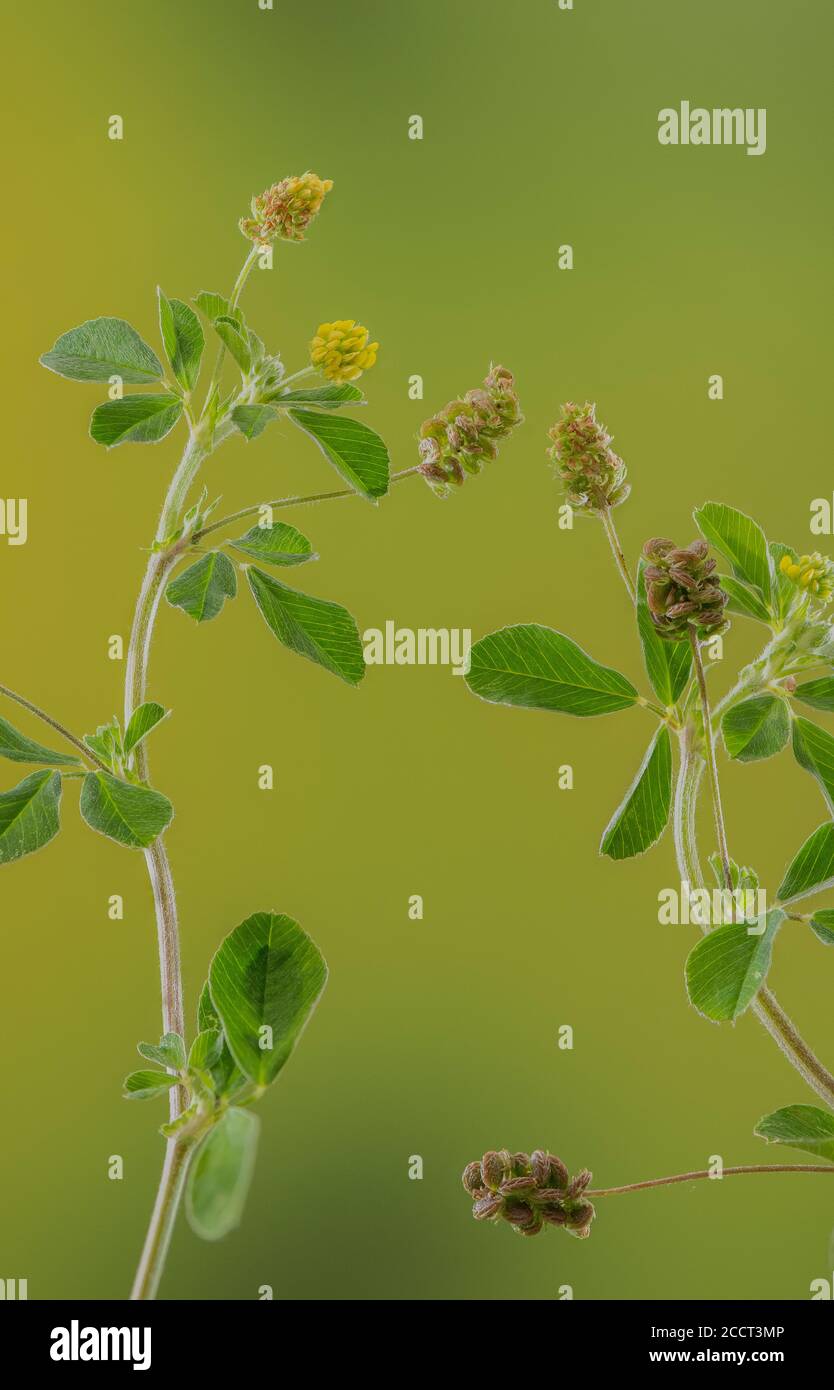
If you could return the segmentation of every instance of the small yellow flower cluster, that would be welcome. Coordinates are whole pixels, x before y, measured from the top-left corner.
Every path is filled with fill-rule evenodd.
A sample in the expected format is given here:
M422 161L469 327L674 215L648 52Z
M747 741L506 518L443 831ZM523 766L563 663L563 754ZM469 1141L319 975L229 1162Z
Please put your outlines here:
M352 319L321 323L310 345L311 364L323 372L325 377L334 382L351 382L375 364L379 347L379 342L369 342L369 330Z
M782 557L779 567L782 573L799 587L809 592L822 601L827 601L834 593L834 563L816 551L812 554L800 556L795 562L788 553Z
M307 228L319 211L325 196L333 187L332 179L323 180L309 171L300 176L290 176L273 185L261 195L252 198L252 217L241 219L239 226L243 234L258 245L267 246L277 238L292 241L302 241Z

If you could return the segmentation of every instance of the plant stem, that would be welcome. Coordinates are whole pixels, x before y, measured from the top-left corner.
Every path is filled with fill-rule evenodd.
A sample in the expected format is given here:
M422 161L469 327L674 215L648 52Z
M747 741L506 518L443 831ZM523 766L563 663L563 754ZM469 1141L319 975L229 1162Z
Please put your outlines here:
M704 728L705 757L707 766L719 852L726 888L731 891L733 887L725 824L716 759L708 692L697 632L693 625L689 623L688 632L700 696Z
M606 505L600 509L599 514L617 566L627 590L632 604L636 605L637 599L636 588L625 559L611 513L610 507Z
M81 740L64 726L33 703L4 685L0 685L0 693L28 710L57 732L78 750L88 759L104 771L110 771L106 764Z
M163 1270L193 1150L193 1143L171 1138L167 1142L166 1153L158 1191L145 1242L131 1293L131 1300L136 1301L155 1299Z
M353 488L339 490L302 496L290 496L270 502L251 505L227 516L194 533L191 538L193 543L220 529L257 513L264 507L278 509L335 499L360 496ZM420 464L393 473L389 479L392 484L420 471Z
M704 760L693 748L693 729L689 727L680 732L680 760L674 806L674 837L680 875L692 888L703 888L704 881L697 850L696 820L697 798ZM750 1009L776 1042L786 1058L814 1092L834 1109L834 1077L809 1047L771 990L763 985ZM707 735L707 742L714 756L711 730Z
M229 302L230 311L236 308L246 281L260 249L257 244L253 244L236 279ZM206 408L211 398L214 387L219 383L226 354L226 345L221 343L216 359L214 369L207 389L201 417L205 415Z
M675 1175L607 1188L589 1189L583 1193L583 1197L596 1198L654 1188L701 1179L723 1180L723 1177L741 1174L784 1172L795 1173L827 1173L834 1174L834 1165L781 1164L765 1165L750 1164L725 1167L720 1178L709 1170L695 1170Z

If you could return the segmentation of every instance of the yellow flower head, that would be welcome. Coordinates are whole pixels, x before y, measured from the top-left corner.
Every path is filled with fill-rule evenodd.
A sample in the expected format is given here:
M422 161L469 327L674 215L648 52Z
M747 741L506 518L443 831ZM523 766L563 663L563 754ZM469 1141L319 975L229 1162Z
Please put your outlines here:
M312 365L317 368L330 380L336 382L351 382L375 364L379 347L379 342L369 342L369 331L353 319L321 323L310 345L310 356Z
M834 562L816 552L812 554L799 556L796 561L788 553L782 557L779 567L782 573L800 588L808 592L822 602L827 602L834 593Z
M307 228L319 211L325 196L333 187L333 180L323 180L309 170L304 175L287 177L251 200L252 217L241 219L239 226L244 235L259 245L269 245L277 238L292 241L302 241Z

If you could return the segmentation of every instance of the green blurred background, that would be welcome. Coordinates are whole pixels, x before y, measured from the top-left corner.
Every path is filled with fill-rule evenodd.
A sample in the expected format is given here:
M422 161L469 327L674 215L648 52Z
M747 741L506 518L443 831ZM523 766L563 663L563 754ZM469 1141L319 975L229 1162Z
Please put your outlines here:
M126 316L158 350L154 285L181 297L230 286L246 249L236 226L251 196L285 174L312 168L336 184L306 245L284 247L247 290L249 320L294 369L320 319L359 316L382 343L366 417L389 441L395 468L413 464L418 422L500 361L515 371L527 420L492 466L446 503L411 479L376 509L358 500L291 513L323 557L300 586L345 603L366 626L470 626L476 636L510 621L549 622L646 687L625 599L596 525L557 530L558 493L545 460L546 431L564 398L594 399L629 466L634 495L617 516L630 558L649 534L692 538L691 507L711 497L750 509L773 537L809 549L809 500L832 492L828 442L832 220L830 66L834 13L822 0L577 1L569 13L552 0L327 0L260 11L255 0L42 3L6 14L5 128L15 145L4 192L6 444L0 495L29 497L29 544L1 550L2 679L82 732L120 710L123 666L106 658L109 634L126 634L147 546L182 437L107 454L86 437L88 415L105 390L57 381L36 364L60 332L99 313ZM671 842L620 867L597 857L598 837L638 764L651 727L642 712L580 722L480 704L446 668L372 668L358 693L277 646L245 595L206 630L165 607L152 664L151 694L175 711L151 748L155 780L178 808L168 841L178 887L190 1013L219 939L253 910L272 907L300 918L329 959L331 983L295 1058L262 1106L263 1136L254 1186L240 1231L207 1248L179 1224L162 1296L251 1299L268 1283L278 1299L552 1299L569 1283L576 1298L807 1298L809 1281L828 1272L834 1192L803 1176L694 1185L602 1202L589 1242L550 1232L531 1242L472 1222L458 1173L487 1147L550 1147L607 1185L702 1165L776 1159L751 1133L762 1112L811 1097L753 1020L711 1027L687 1007L682 976L690 929L657 926L656 891L676 880ZM67 787L62 836L44 852L2 872L2 1031L5 1065L0 1277L28 1277L31 1298L125 1296L159 1175L163 1107L125 1105L119 1091L137 1042L159 1031L155 935L143 860L83 828ZM786 758L724 774L732 851L771 883L822 813L814 784ZM325 461L287 425L250 445L232 441L206 467L206 483L229 510L263 498L334 486ZM833 963L812 935L784 932L773 978L782 1001L830 1063ZM661 148L656 112L685 98L695 104L768 108L768 153L752 159L740 148ZM726 642L727 664L752 656L754 634L739 620ZM257 790L257 768L274 764L276 790ZM556 789L560 763L574 764L575 790ZM125 895L125 921L107 920L110 894ZM556 270L561 243L574 245L575 270ZM124 1181L107 1180L108 1155L124 1156ZM711 373L724 375L725 400L707 400ZM557 1049L560 1024L574 1026L574 1051ZM408 400L411 374L424 376L425 401ZM126 122L121 144L106 138L112 113ZM407 139L409 115L424 117L424 140ZM413 893L424 895L424 921L406 915ZM424 1180L407 1178L412 1154L424 1158Z

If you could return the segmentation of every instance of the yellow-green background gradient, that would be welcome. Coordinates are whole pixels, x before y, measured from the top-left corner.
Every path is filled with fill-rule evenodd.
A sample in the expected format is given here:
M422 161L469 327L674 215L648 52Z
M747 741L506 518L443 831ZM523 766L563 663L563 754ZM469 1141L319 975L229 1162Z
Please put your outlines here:
M628 557L653 533L692 539L691 507L710 497L752 510L772 537L809 548L809 500L830 493L831 8L821 0L576 1L571 13L549 0L321 0L260 11L255 0L42 3L8 14L4 128L14 156L4 181L4 452L0 496L29 497L29 544L1 548L2 679L83 732L120 709L124 665L107 659L108 635L126 632L163 491L183 438L106 453L87 438L87 419L106 389L59 381L36 364L60 332L101 313L127 317L158 350L154 286L180 297L230 286L247 249L236 227L252 193L310 167L336 184L306 244L278 248L275 271L254 273L245 301L252 323L294 370L319 320L356 315L382 343L365 417L389 442L395 468L413 464L419 421L501 361L515 372L527 421L482 475L445 503L413 478L376 509L357 499L290 514L323 556L297 583L349 606L361 625L462 626L479 635L513 621L549 623L647 687L625 597L596 524L560 532L545 435L562 399L594 399L630 469L633 495L617 515ZM813 1098L754 1021L711 1027L687 1006L682 972L692 930L658 926L656 892L677 879L669 838L644 859L618 865L597 856L598 837L638 765L652 726L642 710L585 721L482 704L445 668L372 667L358 692L278 646L245 593L204 629L164 605L152 662L151 695L174 710L150 749L155 782L177 806L168 842L179 894L189 1021L214 948L251 911L273 908L299 918L329 959L331 982L299 1050L264 1104L258 1169L241 1229L210 1247L178 1225L162 1296L251 1299L268 1283L280 1299L552 1299L569 1283L578 1299L808 1297L809 1281L830 1271L833 1184L807 1177L738 1179L610 1199L584 1244L547 1230L536 1241L473 1223L458 1174L484 1148L548 1146L607 1185L703 1165L777 1159L751 1132L766 1110ZM3 1051L2 1277L28 1277L30 1297L121 1297L128 1291L157 1180L164 1106L123 1103L119 1083L159 1024L155 931L143 859L86 830L68 784L60 839L0 875ZM731 849L771 886L825 810L814 784L787 756L724 774ZM338 485L320 454L288 425L249 445L234 440L206 465L205 483L227 511L269 497ZM772 982L812 1043L831 1061L834 954L795 926L780 937ZM768 152L658 145L657 111L680 103L768 108ZM727 666L753 655L755 634L739 619L725 643ZM257 790L257 768L274 764L275 791ZM108 921L107 899L124 894L125 921ZM38 738L47 732L6 706L2 713ZM557 271L561 243L574 245L575 270ZM575 790L557 790L561 763L574 764ZM424 895L424 921L408 920L408 895ZM725 400L707 400L711 373L724 375ZM124 1156L124 1181L107 1180L110 1154ZM408 400L408 376L424 376L425 400ZM124 116L124 141L106 138L112 113ZM573 1052L556 1047L561 1023L575 1029ZM423 1182L406 1177L411 1154L424 1158ZM426 123L422 142L406 138L413 113Z

